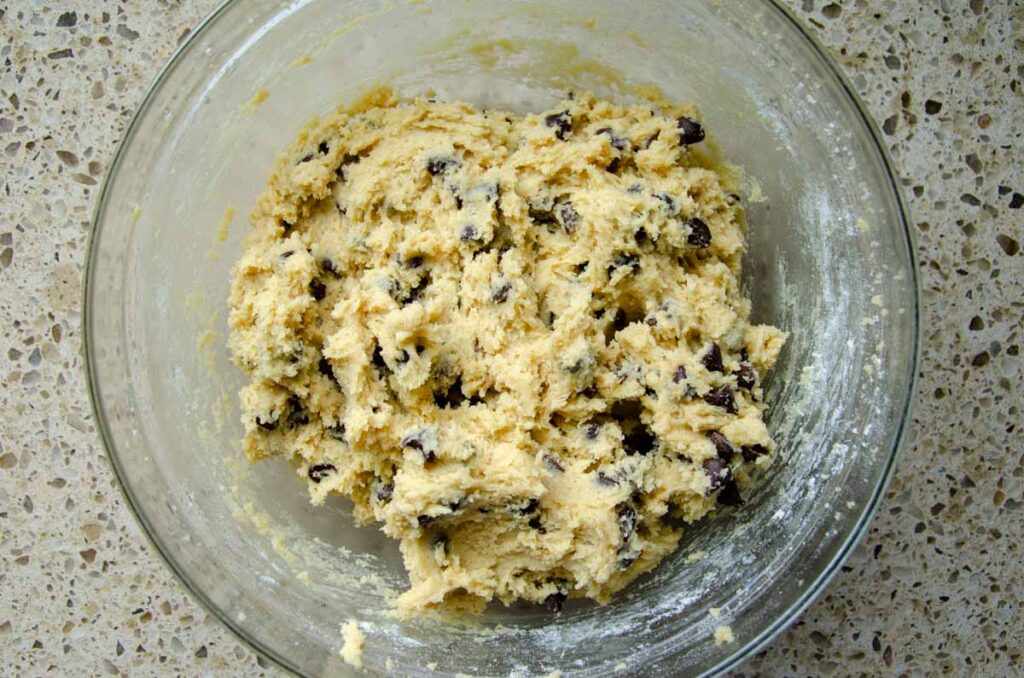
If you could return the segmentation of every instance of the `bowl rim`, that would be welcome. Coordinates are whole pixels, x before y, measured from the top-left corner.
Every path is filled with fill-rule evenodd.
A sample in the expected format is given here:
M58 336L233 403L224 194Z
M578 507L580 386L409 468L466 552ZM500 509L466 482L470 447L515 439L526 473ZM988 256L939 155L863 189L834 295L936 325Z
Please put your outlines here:
M895 437L878 481L860 516L831 560L812 581L805 585L800 597L767 627L715 664L703 670L701 676L719 675L737 667L749 657L762 649L792 624L822 593L863 538L881 504L910 431L917 393L918 372L921 356L920 280L917 244L909 208L900 185L898 172L872 115L831 53L782 0L761 0L769 11L774 11L804 38L852 103L882 162L909 254L912 297L911 330L912 349L909 356L909 379L901 407L894 412L899 419ZM127 147L134 138L139 119L148 109L161 86L199 36L221 17L228 8L240 0L222 0L219 4L196 24L163 65L147 88L117 143L92 210L82 275L81 320L79 325L89 401L99 437L127 505L152 549L187 593L245 645L280 668L299 676L308 675L302 668L247 633L240 623L224 613L202 590L192 584L187 574L169 555L127 482L107 422L92 354L91 311L94 289L95 249L112 179L117 175ZM663 666L674 658L674 654L657 661Z

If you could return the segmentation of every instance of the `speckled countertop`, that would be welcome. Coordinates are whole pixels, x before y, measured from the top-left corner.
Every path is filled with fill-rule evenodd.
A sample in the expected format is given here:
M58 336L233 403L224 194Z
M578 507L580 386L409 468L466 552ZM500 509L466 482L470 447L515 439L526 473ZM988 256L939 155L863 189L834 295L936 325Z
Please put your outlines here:
M913 434L881 511L863 544L822 596L795 625L741 668L737 675L908 674L1009 675L1022 671L1024 640L1022 541L1024 454L1021 337L1024 314L1024 167L1024 5L1012 0L788 1L837 57L884 130L910 202L919 246L923 296L924 351ZM0 671L3 675L155 673L252 675L277 672L234 638L187 596L149 547L124 504L91 420L80 354L80 275L92 206L113 147L156 71L216 0L132 2L16 0L0 4L0 290Z

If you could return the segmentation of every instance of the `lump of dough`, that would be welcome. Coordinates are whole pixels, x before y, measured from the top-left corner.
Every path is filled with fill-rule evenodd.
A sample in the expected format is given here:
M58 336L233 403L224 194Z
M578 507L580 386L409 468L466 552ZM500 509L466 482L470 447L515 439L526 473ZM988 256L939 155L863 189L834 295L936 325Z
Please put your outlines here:
M411 583L397 604L406 615L437 607L476 611L491 599L536 601L558 612L568 596L603 601L675 550L684 524L698 520L718 505L739 506L748 468L769 463L773 445L763 421L762 377L775 361L786 336L774 327L749 325L750 302L740 294L741 207L728 175L705 165L691 148L705 137L696 110L685 106L621 106L580 94L537 116L477 110L465 104L379 97L378 106L350 112L339 110L309 125L277 163L252 217L254 228L232 278L230 349L251 382L241 392L247 454L291 458L317 504L332 492L352 497L358 521L377 521L400 545Z

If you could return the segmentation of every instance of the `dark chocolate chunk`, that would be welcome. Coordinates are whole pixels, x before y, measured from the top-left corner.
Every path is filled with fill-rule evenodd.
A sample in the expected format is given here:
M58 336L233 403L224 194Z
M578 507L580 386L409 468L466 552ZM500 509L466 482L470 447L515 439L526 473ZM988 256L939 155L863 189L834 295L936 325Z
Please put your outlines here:
M735 507L741 506L744 502L740 494L738 486L734 478L730 478L723 486L717 497L717 503L724 506Z
M564 603L567 599L566 593L556 592L547 596L545 600L545 605L549 611L556 614L561 612Z
M278 424L278 420L265 420L259 416L256 416L255 421L256 425L260 428L268 431L272 431L276 429Z
M323 155L327 155L330 150L328 143L325 141L323 141L318 144L318 150L319 154Z
M325 357L321 357L318 363L318 372L323 375L333 382L336 385L338 385L338 381L333 371L330 361Z
M757 377L756 371L750 363L742 362L736 372L736 383L740 388L751 389L755 386Z
M388 367L383 357L382 350L379 344L376 344L371 357L371 363L382 377L388 372Z
M614 174L618 173L621 167L621 162L620 158L614 158L605 168L607 172Z
M546 534L546 530L543 526L542 522L539 516L535 516L528 521L528 526L536 530L541 534Z
M393 497L394 489L394 483L385 483L381 482L376 487L374 493L375 496L378 501L385 504L389 503Z
M299 160L300 164L308 162L312 160L313 159L313 155L314 154L310 153L305 155Z
M687 237L687 241L690 245L700 249L706 248L711 245L712 237L709 227L703 220L697 217L691 217L686 220L686 225L690 227L690 232Z
M406 363L409 359L409 353L404 349L400 349L395 359L396 363L401 365Z
M517 515L524 516L536 512L539 506L539 500L536 498L530 498L524 505L512 508L511 511Z
M627 504L620 507L617 513L617 520L621 537L624 544L628 542L635 532L637 521L637 515L635 510Z
M338 272L332 259L328 258L324 258L320 263L321 268L326 272L337 275Z
M719 346L716 342L712 342L707 351L701 359L702 363L707 370L714 372L724 373L724 369L721 351Z
M433 395L436 406L441 409L452 408L458 408L466 399L462 389L461 375L443 392L435 392Z
M326 285L321 281L317 279L312 279L309 285L309 290L311 295L315 301L320 301L325 298L327 291Z
M544 463L547 468L554 472L562 473L564 472L564 468L559 461L553 455L549 454L544 454L543 459Z
M424 261L423 256L417 255L406 259L404 263L407 268L413 269L418 268L423 265Z
M585 272L589 265L589 261L584 261L575 265L574 269L576 274L576 275L580 275Z
M704 398L705 402L722 408L732 415L738 412L732 388L728 384L724 384L709 392Z
M406 447L414 450L420 452L425 462L432 462L436 460L436 451L428 444L423 435L423 431L418 431L405 437L401 442L402 447Z
M657 326L658 322L656 317L652 315L652 316L647 317L645 321L648 326L653 327Z
M427 170L432 176L436 176L447 173L450 169L455 167L458 165L458 161L454 158L448 157L437 157L428 159L427 164Z
M424 514L420 514L422 515L417 516L417 526L422 526L426 525L430 523L434 520L435 517Z
M629 268L631 272L636 272L641 267L637 255L623 252L619 252L614 255L612 261L607 268L607 272L610 278L619 268Z
M333 464L316 464L309 467L307 474L310 480L311 480L315 483L320 483L325 478L337 470Z
M763 456L768 454L768 450L763 445L757 444L753 444L751 445L747 445L741 446L741 453L744 460L750 462L755 461L758 457Z
M555 209L556 217L566 234L570 235L575 232L581 218L570 201L564 201L556 204Z
M719 458L727 462L731 461L734 454L734 450L724 435L717 431L708 431L707 436L714 445Z
M508 298L509 293L512 289L512 285L509 281L505 281L496 288L493 289L491 297L493 302L498 303L504 303Z
M612 326L614 331L617 332L627 327L629 323L626 312L621 308L616 311L615 315L613 318L613 322Z
M430 283L432 281L429 274L420 278L419 282L402 297L400 303L404 306L419 300Z
M556 138L564 141L566 137L571 131L572 123L572 118L567 110L560 113L549 114L545 118L545 126L554 128Z
M681 383L687 378L687 374L686 370L684 366L681 365L676 368L672 379L674 383Z
M339 423L327 429L328 434L334 439L341 442L346 442L346 429L344 423Z
M701 125L693 119L686 117L681 117L677 119L677 125L680 130L680 145L691 145L703 141L705 137L705 133Z
M583 431L585 439L593 441L597 439L600 431L600 425L595 422L588 422L584 427Z
M629 433L624 436L623 443L623 448L627 455L639 454L644 455L648 454L654 447L656 442L656 438L650 428L643 424L637 424Z
M634 232L634 239L638 244L642 244L647 241L648 235L645 229L642 227Z
M288 398L289 415L287 415L286 424L289 428L295 428L309 423L309 414L297 396L293 395Z
M710 481L710 491L715 491L725 486L732 478L731 469L725 461L717 458L713 458L704 461L702 465L705 473L708 477Z

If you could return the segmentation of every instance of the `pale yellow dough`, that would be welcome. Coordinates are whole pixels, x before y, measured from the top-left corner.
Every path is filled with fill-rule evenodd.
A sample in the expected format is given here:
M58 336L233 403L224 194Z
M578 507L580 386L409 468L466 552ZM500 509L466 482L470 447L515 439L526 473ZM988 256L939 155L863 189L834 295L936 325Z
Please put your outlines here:
M579 94L543 114L522 116L427 100L401 103L382 93L372 105L337 111L307 126L289 151L280 157L252 217L254 228L233 276L230 349L252 381L240 392L248 456L293 458L315 504L334 492L351 497L360 522L380 521L384 532L400 541L411 587L397 601L403 615L438 607L476 610L492 599L537 601L557 610L566 596L604 601L675 550L683 526L723 504L737 504L751 468L768 463L773 446L762 418L761 379L774 363L785 338L776 328L747 324L751 303L740 294L738 275L744 243L739 199L727 175L706 166L682 139L679 118L700 119L691 106L620 106Z

